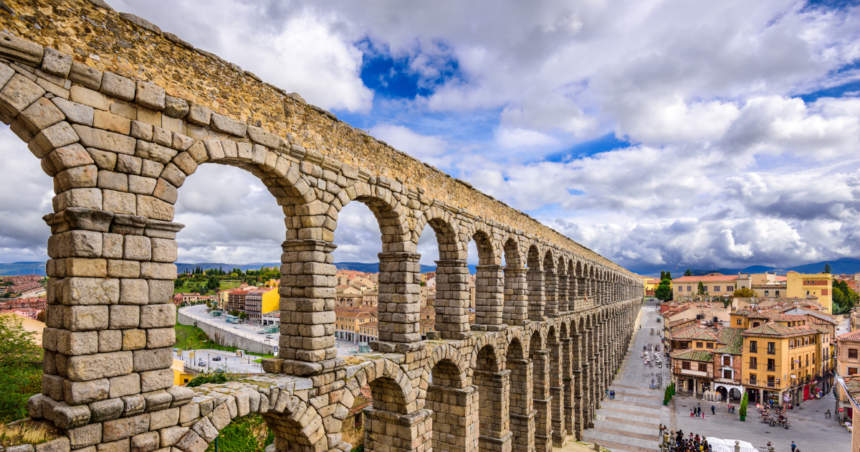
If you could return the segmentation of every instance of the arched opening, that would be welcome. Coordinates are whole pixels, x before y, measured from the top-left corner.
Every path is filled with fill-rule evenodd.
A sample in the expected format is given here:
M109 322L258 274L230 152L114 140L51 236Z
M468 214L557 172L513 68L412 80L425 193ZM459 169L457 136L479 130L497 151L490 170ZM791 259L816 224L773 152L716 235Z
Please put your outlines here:
M458 240L453 220L445 214L431 210L424 215L432 215L427 224L435 234L427 234L427 229L424 225L418 245L423 254L432 256L434 250L432 238L435 238L436 245L435 250L438 254L439 259L435 261L436 267L434 313L435 318L433 328L435 335L442 339L462 340L470 336L469 307L470 293L469 288L470 276L467 260L466 245ZM428 262L429 257L424 257L421 262Z
M504 273L504 311L503 315L505 323L509 325L524 325L528 318L528 295L526 275L527 271L524 264L518 244L513 238L508 238L504 245L504 261L505 266Z
M535 437L534 441L535 447L542 450L551 446L551 404L549 376L550 372L549 353L544 343L539 330L535 330L531 337L529 355L532 359L533 377L533 401L536 412L535 421Z
M355 198L337 210L334 217L337 222L335 237L337 248L332 253L332 259L343 264L344 270L335 270L335 332L339 353L346 354L352 351L372 349L387 352L394 351L395 344L411 345L421 341L418 321L419 305L419 256L400 207L381 198L368 195L365 190L356 190Z
M480 331L499 331L504 329L503 317L504 301L504 275L501 263L501 257L494 248L490 236L485 232L478 229L469 245L470 264L474 256L478 258L478 263L474 280L474 289L470 288L474 294L475 323L473 329Z
M567 312L574 312L576 309L577 284L574 265L574 261L571 259L566 262L565 278L567 283L566 300L567 298Z
M541 321L545 320L544 313L545 300L544 289L544 277L540 253L535 245L531 245L528 250L527 258L528 270L527 276L528 288L528 298L529 320L536 321Z
M547 337L547 343L549 350L550 361L548 382L550 386L550 395L552 398L550 415L552 430L552 440L554 445L561 446L564 442L566 431L564 419L565 397L565 391L562 371L565 361L564 351L562 345L559 335L565 333L563 322L558 330L553 326L550 327Z
M433 430L431 447L435 450L464 451L472 451L478 448L478 436L477 416L479 412L479 404L478 393L475 386L467 386L467 377L465 371L461 371L454 362L448 359L441 359L432 369L432 381L427 390L427 406L432 412L432 420Z
M473 375L473 382L478 387L479 405L479 451L507 450L510 446L504 446L510 442L509 414L510 380L511 371L503 369L503 365L499 361L492 345L486 345L479 350Z
M556 262L551 251L547 250L543 259L543 266L545 302L544 309L544 315L550 317L556 317L559 313L558 288L558 280Z
M534 411L533 400L533 390L529 385L532 374L532 361L526 358L522 344L518 338L514 338L507 348L506 367L511 373L510 380L510 429L513 435L514 450L533 450L533 437L529 434L534 428L534 417L530 414Z

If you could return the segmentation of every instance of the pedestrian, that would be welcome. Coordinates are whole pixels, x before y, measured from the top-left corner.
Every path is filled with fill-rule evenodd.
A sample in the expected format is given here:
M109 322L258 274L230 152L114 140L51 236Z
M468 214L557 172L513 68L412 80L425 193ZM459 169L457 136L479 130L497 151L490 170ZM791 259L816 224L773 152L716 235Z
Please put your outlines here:
M794 441L792 441L791 444L791 450L792 452L796 452L796 445Z
M711 408L712 412L712 415L715 415L715 407L713 404Z
M691 418L694 417L695 413L695 409L691 409L691 413L690 416Z

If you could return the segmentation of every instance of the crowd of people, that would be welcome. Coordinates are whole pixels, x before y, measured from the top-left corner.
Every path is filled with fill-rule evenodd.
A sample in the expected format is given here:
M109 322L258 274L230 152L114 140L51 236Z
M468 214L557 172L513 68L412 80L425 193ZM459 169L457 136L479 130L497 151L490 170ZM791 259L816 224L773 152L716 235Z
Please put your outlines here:
M697 434L690 433L688 438L685 436L682 430L678 430L673 436L667 426L660 425L660 427L664 440L668 442L668 448L670 452L712 452L711 446L708 443L706 438Z

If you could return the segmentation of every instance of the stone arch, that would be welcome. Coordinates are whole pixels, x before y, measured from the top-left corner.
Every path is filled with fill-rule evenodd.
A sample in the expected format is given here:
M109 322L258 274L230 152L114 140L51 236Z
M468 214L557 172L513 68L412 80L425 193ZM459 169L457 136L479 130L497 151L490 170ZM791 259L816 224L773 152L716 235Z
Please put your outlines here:
M426 364L422 373L422 377L425 381L430 382L430 376L433 375L433 371L439 363L445 361L445 365L451 365L454 369L446 368L446 370L465 377L456 379L459 383L453 386L459 388L465 388L468 374L470 367L459 350L451 345L446 344L434 348Z
M497 345L496 336L493 334L485 334L480 337L471 349L469 364L469 369L487 368L484 370L489 370L500 371L504 369L501 351ZM482 359L481 353L492 352L492 358L493 362L492 367L482 366L479 360ZM484 355L483 359L490 359L489 356Z
M415 251L412 247L407 249L401 244L411 242L412 236L407 218L406 208L396 199L390 196L390 192L380 195L382 189L360 181L345 191L347 202L342 205L338 202L332 204L338 213L350 203L356 201L366 206L376 217L380 230L383 252L400 251ZM336 215L333 220L339 220Z
M545 292L543 264L543 254L540 250L539 246L535 244L531 244L528 249L527 258L528 269L527 273L528 295L528 306L529 320L536 321L541 321L545 320Z
M466 260L466 244L459 240L460 233L457 219L447 211L438 207L432 207L427 210L419 217L413 232L413 242L417 244L421 234L428 223L436 235L439 251L439 260Z
M347 389L351 391L354 396L358 396L361 388L366 384L370 386L373 394L374 408L394 413L407 414L414 412L417 407L415 403L416 395L410 380L403 372L401 368L392 361L380 358L372 361L356 372L352 379L347 380ZM355 385L350 384L353 378L356 383ZM375 402L380 399L379 405Z
M503 317L504 305L504 271L501 265L501 255L498 248L498 244L492 240L492 233L487 226L482 223L476 223L472 237L476 242L479 260L479 264L476 268L475 293L475 306L469 306L475 309L476 319L472 329L482 331L499 331L504 329Z

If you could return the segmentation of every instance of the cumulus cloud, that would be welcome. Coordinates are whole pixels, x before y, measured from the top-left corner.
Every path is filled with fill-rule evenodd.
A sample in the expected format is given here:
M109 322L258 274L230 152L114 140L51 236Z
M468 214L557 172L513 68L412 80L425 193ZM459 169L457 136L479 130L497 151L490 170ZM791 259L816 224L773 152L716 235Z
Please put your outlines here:
M415 157L439 167L519 209L526 210L589 247L631 268L652 269L682 265L707 267L796 263L856 255L860 245L859 163L853 155L860 146L860 98L839 91L839 86L860 80L860 7L851 4L833 8L795 0L700 2L673 0L604 2L551 0L539 2L493 1L364 4L345 0L236 1L112 0L118 10L135 13L289 91L297 91L311 102L358 120L376 136ZM181 189L176 220L188 224L180 236L180 260L278 261L284 233L283 214L261 183L242 170L204 165ZM0 251L6 261L42 255L48 230L28 227L50 209L51 183L18 140L6 131L0 134L4 192L19 194L0 198ZM381 248L377 222L368 209L355 202L345 207L338 222L336 260L373 262ZM379 96L364 84L362 69L370 58L402 59L420 94L407 98ZM576 146L611 133L625 145L617 149L582 149ZM427 228L418 247L425 265L437 259L435 237ZM827 88L828 96L798 97ZM476 253L470 248L469 263L476 263Z

